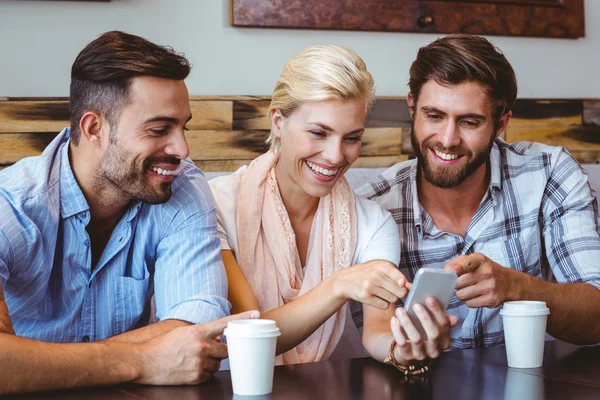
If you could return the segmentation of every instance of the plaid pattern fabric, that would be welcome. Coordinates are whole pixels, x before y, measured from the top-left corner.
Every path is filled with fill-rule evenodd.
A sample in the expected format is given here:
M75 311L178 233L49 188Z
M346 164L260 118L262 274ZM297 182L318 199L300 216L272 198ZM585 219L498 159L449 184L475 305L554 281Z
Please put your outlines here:
M399 228L401 245L400 269L411 282L420 267L442 268L449 261L459 255L479 252L503 266L554 282L586 282L600 289L600 235L597 219L598 215L595 194L589 185L587 175L569 153L562 148L527 142L508 144L501 139L496 139L490 157L491 182L464 237L441 231L434 224L431 218L419 203L417 192L417 160L410 160L393 166L357 191L358 195L374 200L391 212ZM458 349L498 345L504 343L502 320L499 314L500 308L471 309L453 296L447 313L459 316L459 324L451 331L452 347Z

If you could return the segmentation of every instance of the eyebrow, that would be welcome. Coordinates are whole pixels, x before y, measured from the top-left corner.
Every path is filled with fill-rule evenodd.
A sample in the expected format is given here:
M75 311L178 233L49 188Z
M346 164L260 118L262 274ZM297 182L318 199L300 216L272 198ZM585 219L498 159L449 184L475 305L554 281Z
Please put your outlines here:
M476 113L465 113L467 114L462 114L457 117L460 119L467 118L471 118L480 120L485 121L487 120L487 117L484 115ZM424 106L420 109L425 112L435 112L442 115L447 116L447 113L441 110L436 107L430 106Z
M179 119L171 117L163 116L158 116L147 119L143 124L147 124L155 122L166 122L174 124L178 124L179 123ZM186 125L192 118L192 115L190 115L186 121Z
M320 127L324 130L332 132L334 131L334 129L325 124L318 122L309 122L310 125L316 125ZM354 134L364 132L365 130L364 128L361 128L357 129L346 134Z

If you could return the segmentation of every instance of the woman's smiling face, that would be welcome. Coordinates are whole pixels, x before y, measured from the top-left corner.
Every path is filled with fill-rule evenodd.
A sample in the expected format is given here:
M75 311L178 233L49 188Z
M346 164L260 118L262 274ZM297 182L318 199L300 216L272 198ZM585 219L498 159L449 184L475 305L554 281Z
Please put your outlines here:
M277 169L280 190L285 190L289 188L298 194L298 189L312 197L323 197L330 193L337 180L346 172L359 156L367 111L363 100L326 100L304 103L287 117L283 117L279 110L274 110L271 115L274 135L281 139L280 154Z

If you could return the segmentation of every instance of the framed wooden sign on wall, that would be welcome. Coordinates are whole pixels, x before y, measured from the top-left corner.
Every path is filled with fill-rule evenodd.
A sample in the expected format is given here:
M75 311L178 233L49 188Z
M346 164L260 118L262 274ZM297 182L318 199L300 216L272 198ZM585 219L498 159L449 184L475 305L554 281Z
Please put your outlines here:
M456 1L434 0L423 1L409 0L230 0L230 13L231 25L239 27L287 28L314 29L420 32L429 33L466 33L488 35L545 37L552 38L576 38L585 36L584 11L584 0L468 0Z

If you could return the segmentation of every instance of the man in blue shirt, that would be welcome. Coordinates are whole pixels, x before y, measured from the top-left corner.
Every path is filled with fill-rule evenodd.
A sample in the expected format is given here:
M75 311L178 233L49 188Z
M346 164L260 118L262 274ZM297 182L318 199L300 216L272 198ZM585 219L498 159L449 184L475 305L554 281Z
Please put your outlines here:
M129 382L153 384L190 384L205 381L216 371L227 352L219 337L229 318L257 318L257 311L228 318L227 283L220 255L214 204L205 176L186 158L190 152L183 132L192 116L185 82L190 70L189 62L179 54L133 35L111 31L94 40L79 54L72 67L70 95L71 128L62 131L40 156L26 159L0 172L0 377L0 393L21 392ZM152 293L155 299L157 323L148 325Z

